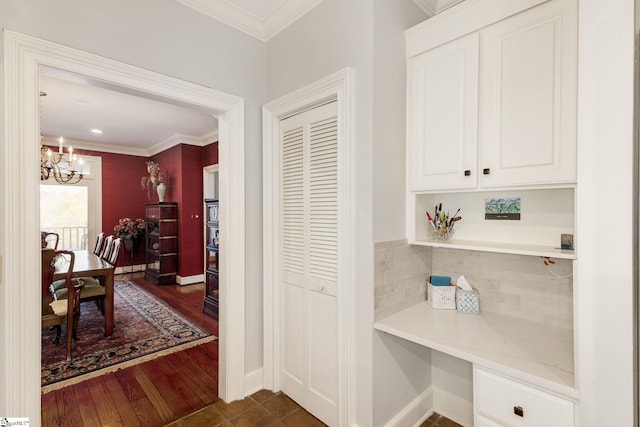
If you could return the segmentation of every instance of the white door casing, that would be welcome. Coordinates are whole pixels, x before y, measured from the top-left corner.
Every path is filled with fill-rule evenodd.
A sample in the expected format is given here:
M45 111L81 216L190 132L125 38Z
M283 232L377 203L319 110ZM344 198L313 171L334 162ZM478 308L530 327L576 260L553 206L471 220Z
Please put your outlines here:
M338 416L336 426L352 425L355 405L355 347L355 280L356 275L355 256L356 227L355 166L353 125L354 121L353 69L346 68L323 79L266 104L263 108L263 192L264 218L263 222L264 284L264 384L267 389L282 390L279 370L282 365L282 338L279 333L282 329L281 306L283 291L278 284L282 282L280 269L281 261L279 231L282 227L279 207L281 196L279 172L281 168L278 145L281 119L336 99L338 108L338 231L338 256L336 333L337 339ZM323 299L330 298L325 294L319 294Z
M222 259L221 296L225 302L220 310L219 395L225 402L244 398L245 307L244 288L245 279L244 100L238 97L174 78L5 29L4 34L4 72L3 76L4 106L4 132L1 149L3 165L1 201L4 213L0 231L0 252L4 259L0 286L1 362L0 375L0 414L29 417L33 426L40 426L40 320L39 305L32 303L32 297L40 293L40 268L33 268L33 254L39 253L40 240L38 227L39 219L38 174L39 140L38 104L39 92L39 67L46 66L80 74L119 86L205 108L218 115L219 133L221 220L225 222L223 231L229 254Z

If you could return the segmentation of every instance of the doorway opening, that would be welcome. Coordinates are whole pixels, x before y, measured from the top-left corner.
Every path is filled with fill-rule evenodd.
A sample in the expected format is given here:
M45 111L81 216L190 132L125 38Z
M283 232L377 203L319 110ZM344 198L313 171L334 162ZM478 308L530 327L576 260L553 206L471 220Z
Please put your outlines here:
M225 93L15 32L4 30L5 53L4 94L5 103L4 114L5 132L2 148L6 176L21 176L21 180L6 180L2 202L4 215L2 223L3 285L0 289L1 320L13 333L1 335L2 360L14 369L6 369L0 392L3 407L13 413L19 413L36 420L40 418L40 349L37 340L23 338L40 336L39 304L33 304L28 296L39 295L39 269L28 268L40 246L39 223L39 176L35 163L39 155L38 84L38 70L42 65L84 75L111 85L128 88L134 92L210 110L220 118L219 138L221 219L225 222L223 239L227 241L228 256L222 261L221 292L225 302L220 314L219 375L218 396L228 402L244 397L244 274L245 270L244 145L244 105L242 99Z

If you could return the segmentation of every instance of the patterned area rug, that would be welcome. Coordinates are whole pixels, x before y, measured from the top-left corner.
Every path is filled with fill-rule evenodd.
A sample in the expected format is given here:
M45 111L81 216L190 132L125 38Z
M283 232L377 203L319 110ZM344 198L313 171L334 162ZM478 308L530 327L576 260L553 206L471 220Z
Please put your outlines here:
M51 343L55 337L55 330L42 329L42 359L41 384L43 393L110 372L140 363L150 359L214 340L216 337L191 321L162 301L132 282L126 281L116 281L114 300L114 334L110 337L104 338L104 319L94 302L81 303L81 314L78 329L78 340L73 341L72 362L65 362L65 345L66 329L63 325L61 341L58 345Z

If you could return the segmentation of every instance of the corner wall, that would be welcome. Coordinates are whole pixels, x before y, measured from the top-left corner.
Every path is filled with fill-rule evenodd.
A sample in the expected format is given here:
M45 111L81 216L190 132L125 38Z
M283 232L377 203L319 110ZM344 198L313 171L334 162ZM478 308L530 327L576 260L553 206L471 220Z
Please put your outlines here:
M350 0L324 0L317 7L267 42L267 87L269 100L280 97L348 66L355 70L355 128L356 140L354 156L358 160L355 172L359 211L357 221L357 278L354 284L357 301L353 305L357 342L353 345L357 349L355 369L355 407L351 418L356 426L373 426L373 354L374 282L373 241L378 232L388 240L404 239L404 130L405 126L404 41L404 30L424 17L411 0ZM376 122L386 110L389 120ZM384 150L376 154L379 144L384 144ZM396 384L392 381L385 386L394 389ZM385 130L379 138L375 132ZM375 35L380 31L380 39Z

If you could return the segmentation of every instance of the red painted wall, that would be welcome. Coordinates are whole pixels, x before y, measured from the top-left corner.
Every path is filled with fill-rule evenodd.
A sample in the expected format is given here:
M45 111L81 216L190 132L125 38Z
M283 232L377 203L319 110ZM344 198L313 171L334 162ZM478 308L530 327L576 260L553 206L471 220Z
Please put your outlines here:
M217 161L217 143L201 147L181 144L152 157L157 162L165 175L165 183L167 190L165 201L178 202L178 234L179 260L178 275L185 277L204 274L203 207L203 173L202 169L205 163L213 160Z
M83 150L79 153L102 157L102 222L103 232L108 235L113 233L113 228L120 218L128 217L133 218L145 218L145 212L144 203L148 202L147 192L140 186L140 180L146 173L146 157L107 153L94 151ZM119 266L144 263L144 247L142 243L135 254L131 254L123 248L117 264Z
M167 188L165 201L178 202L179 275L184 277L202 274L204 270L203 211L203 167L218 163L218 143L214 142L203 147L188 145L179 145L171 148L152 157L159 165L164 175L164 182ZM146 190L142 189L140 182L141 178L147 175L146 166L147 157L107 153L80 149L78 153L102 157L102 218L103 230L106 235L113 234L113 228L121 217L145 218L145 203L154 203L158 201L158 195L152 191L150 199ZM138 264L144 264L144 244L142 243L134 255L123 249L117 264L118 266Z
M218 164L218 141L210 144L203 147L203 166L206 166Z

